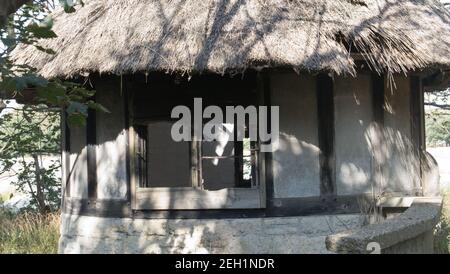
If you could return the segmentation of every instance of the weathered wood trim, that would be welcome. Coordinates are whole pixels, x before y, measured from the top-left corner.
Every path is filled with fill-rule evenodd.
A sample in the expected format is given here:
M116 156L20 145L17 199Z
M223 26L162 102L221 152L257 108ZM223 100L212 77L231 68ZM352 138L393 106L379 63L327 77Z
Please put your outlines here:
M129 137L130 143L129 141L130 159L130 186L131 204L132 208L136 208L136 189L138 185L138 180L136 164L137 159L136 158L136 135L137 135L133 126L130 126L129 131Z
M372 72L371 77L371 84L372 102L373 120L375 123L375 129L374 134L376 134L375 138L383 138L384 117L385 105L385 80L384 75L380 75ZM374 195L382 191L383 180L384 172L384 166L372 155L372 186ZM380 149L379 147L374 149Z
M113 217L118 218L131 217L132 215L131 207L129 202L125 200L89 199L66 198L63 208L63 212L67 214L76 215L92 216L107 217Z
M265 198L264 205L269 208L273 206L274 192L274 185L273 162L273 153L268 153L258 152L262 154L261 156L261 163L263 178L261 187L265 193ZM271 84L270 77L268 71L264 71L259 74L262 85L261 99L259 101L260 104L270 107L271 105ZM267 124L268 128L271 128L271 113L272 112L268 111Z
M420 93L419 91L420 97L420 101L419 105L420 109L420 115L421 135L421 146L423 150L426 150L426 131L425 116L425 112L424 91L425 93L423 82L421 77L420 86Z
M422 124L422 110L421 112L422 104L422 98L421 81L420 77L415 75L410 75L410 107L411 137L411 141L414 147L414 154L416 158L419 162L418 164L419 178L423 178L423 173L421 161L422 160L420 156L423 142L422 139L424 127ZM423 194L423 183L420 179L420 193L415 193L416 195Z
M91 199L97 199L97 166L96 159L97 161L96 148L97 141L96 126L96 113L94 109L89 109L87 121L86 126L86 131L87 153L87 167L88 189L88 197Z
M243 155L243 142L239 141L235 142L234 143L234 172L235 182L237 187L246 187L243 183L243 178L242 180L243 174L242 166L243 162L243 158L241 158ZM237 130L235 128L234 137L236 141L237 139Z
M334 104L333 79L326 74L319 74L317 77L316 87L317 91L318 117L318 131L319 147L321 152L319 156L320 166L320 196L327 199L336 196L336 187L334 175L335 164L334 149Z
M134 111L134 96L135 94L133 89L129 89L132 91L128 93L127 108L127 112L128 134L128 140L129 162L130 174L129 178L130 182L129 181L130 187L130 202L131 208L135 208L136 202L136 195L135 195L138 184L136 164L136 133L134 126L135 122Z
M193 188L173 187L169 188L159 187L153 188L136 188L136 202L135 209L139 209L163 210L170 209L174 210L201 209L237 209L260 208L259 189L239 188L232 188L210 191Z
M251 218L274 217L304 216L313 215L340 214L351 214L360 213L358 202L362 195L349 195L347 196L338 196L333 200L324 203L320 197L292 198L278 198L274 201L280 206L264 209L229 209L225 210L221 209L197 210L132 210L129 202L125 200L96 200L69 198L61 210L65 213L75 215L122 218L147 219L212 219L235 218ZM366 194L368 200L371 194Z
M266 160L265 158L267 153L261 152L260 149L261 143L258 138L258 142L252 142L252 149L255 149L254 154L252 165L252 171L253 169L252 178L252 187L256 186L259 190L260 196L260 200L261 208L265 208L267 205L266 177L266 165L265 167ZM265 105L265 93L264 84L268 84L267 82L265 83L263 77L261 73L257 73L255 80L256 80L256 98L255 102L257 107Z
M190 157L191 179L191 183L192 187L197 188L201 188L202 176L202 170L201 165L202 167L201 154L201 142L196 140L196 139L195 135L192 141L190 141L190 151L189 149Z
M63 196L66 197L70 197L70 178L71 170L70 159L71 147L70 134L70 129L67 123L67 116L66 109L63 109L62 112L61 118L61 123L62 123L61 127L63 130L63 141L62 148L63 146L64 175L63 179L64 187L64 191Z
M127 187L126 196L128 201L131 201L131 165L130 142L130 134L129 134L131 122L129 110L130 110L130 105L129 107L130 101L130 95L128 91L128 82L129 84L128 80L127 83L126 87L123 92L123 96L124 120L124 128L128 134L127 133L125 137L126 139L126 149L125 147L126 155L125 159L126 163L126 177Z
M377 75L379 74L372 73L371 76L371 82L372 96L373 118L375 122L381 126L384 124L384 118L385 90L384 77L381 75Z
M410 76L410 100L411 106L410 104L411 126L411 140L416 148L420 148L421 144L421 129L420 118L421 114L420 107L421 96L420 95L421 91L420 86L420 78L417 76Z
M291 198L278 198L274 199L274 203L276 206L267 209L266 216L275 217L293 216L314 215L341 214L360 213L359 199L370 199L371 194L367 193L368 194L335 196L333 199L325 199L322 197L313 197Z

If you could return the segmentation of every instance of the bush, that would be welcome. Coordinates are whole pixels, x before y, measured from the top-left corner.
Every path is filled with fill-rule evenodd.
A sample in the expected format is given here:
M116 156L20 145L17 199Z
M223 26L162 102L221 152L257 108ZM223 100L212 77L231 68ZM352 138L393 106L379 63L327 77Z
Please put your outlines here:
M57 253L57 249L59 236L59 213L50 213L43 215L27 211L16 214L0 209L0 253L40 254Z
M441 219L437 225L435 230L434 237L435 237L434 242L434 247L435 253L442 254L450 254L450 188L443 193L443 206L441 214Z

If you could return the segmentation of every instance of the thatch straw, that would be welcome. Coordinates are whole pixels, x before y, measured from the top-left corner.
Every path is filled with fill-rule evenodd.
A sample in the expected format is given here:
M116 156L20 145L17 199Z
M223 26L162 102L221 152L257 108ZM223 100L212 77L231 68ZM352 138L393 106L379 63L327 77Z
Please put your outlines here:
M450 65L450 14L439 2L427 0L221 0L91 0L71 15L59 11L54 14L55 23L54 28L59 38L43 41L42 45L57 52L53 55L44 53L31 46L19 46L14 53L14 59L20 63L26 63L38 68L41 74L47 77L68 77L87 72L114 73L119 74L160 70L167 71L195 72L208 71L219 73L231 71L242 71L248 68L275 67L291 67L297 70L317 71L322 70L355 74L355 65L349 47L353 46L361 53L375 71L402 72L438 65L446 67Z

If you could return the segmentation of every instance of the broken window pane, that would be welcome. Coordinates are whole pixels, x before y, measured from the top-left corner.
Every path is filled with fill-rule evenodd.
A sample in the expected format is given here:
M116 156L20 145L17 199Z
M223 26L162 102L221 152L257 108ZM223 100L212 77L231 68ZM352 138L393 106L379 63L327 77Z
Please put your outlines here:
M202 141L202 188L208 190L217 190L226 188L245 187L251 187L252 169L252 155L249 137L242 141L231 141L236 139L236 128L234 124L222 124L223 131L216 133L216 140L212 141Z

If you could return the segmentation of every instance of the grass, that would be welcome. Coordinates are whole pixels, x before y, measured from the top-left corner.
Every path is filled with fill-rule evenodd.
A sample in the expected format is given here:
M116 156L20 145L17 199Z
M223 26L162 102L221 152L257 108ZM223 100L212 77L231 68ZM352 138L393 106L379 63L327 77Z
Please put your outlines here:
M51 213L44 216L36 213L24 212L17 214L13 214L0 208L0 253L17 254L48 254L57 253L57 249L59 234L59 213Z
M11 194L6 192L4 193L0 193L0 204L8 200Z
M18 214L14 214L5 210L0 207L0 253L25 254L50 254L57 253L57 249L59 234L59 212L51 213L44 216L36 213L28 212L23 212ZM443 192L444 203L442 210L442 216L440 221L435 230L435 252L441 254L450 254L450 188Z
M443 205L441 219L436 228L435 233L435 237L434 248L436 253L443 254L450 254L450 188L443 192Z

